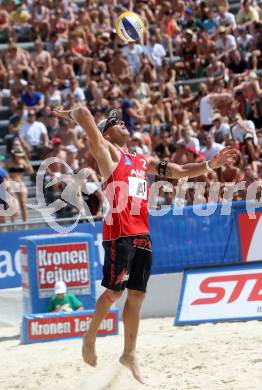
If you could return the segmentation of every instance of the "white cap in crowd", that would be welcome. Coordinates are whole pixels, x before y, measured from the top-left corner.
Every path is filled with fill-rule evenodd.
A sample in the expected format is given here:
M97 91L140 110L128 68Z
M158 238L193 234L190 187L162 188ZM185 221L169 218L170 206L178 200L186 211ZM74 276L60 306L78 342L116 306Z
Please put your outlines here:
M61 294L66 293L67 289L66 284L62 281L57 281L55 284L55 294Z

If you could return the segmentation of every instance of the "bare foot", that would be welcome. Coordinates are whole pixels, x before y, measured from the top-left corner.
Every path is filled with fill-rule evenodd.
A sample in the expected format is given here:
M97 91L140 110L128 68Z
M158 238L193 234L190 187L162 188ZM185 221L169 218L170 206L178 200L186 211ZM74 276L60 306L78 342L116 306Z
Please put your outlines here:
M84 361L88 364L93 367L96 367L97 365L97 357L95 347L95 339L94 341L87 332L84 336L83 340L82 351L82 356Z
M119 360L120 363L130 370L133 376L136 380L142 384L145 384L141 376L140 371L137 360L134 354L131 354L123 353Z

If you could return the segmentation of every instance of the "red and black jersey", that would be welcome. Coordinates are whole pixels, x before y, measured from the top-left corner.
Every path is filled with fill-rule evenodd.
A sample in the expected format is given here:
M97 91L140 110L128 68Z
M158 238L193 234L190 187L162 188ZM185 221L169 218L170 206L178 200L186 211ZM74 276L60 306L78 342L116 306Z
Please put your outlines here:
M148 201L149 187L146 180L147 172L147 162L143 156L134 152L126 153L121 152L121 158L115 170L106 182L105 192L110 205L110 209L105 219L103 226L103 240L113 240L122 237L142 235L149 234L148 215Z

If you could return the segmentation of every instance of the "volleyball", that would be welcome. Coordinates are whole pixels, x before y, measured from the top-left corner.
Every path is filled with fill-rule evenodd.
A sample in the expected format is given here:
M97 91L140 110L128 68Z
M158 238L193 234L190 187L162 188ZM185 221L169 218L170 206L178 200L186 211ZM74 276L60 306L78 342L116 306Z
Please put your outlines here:
M133 12L123 12L118 18L116 24L116 31L119 38L126 42L130 42L137 41L140 39L143 34L144 28L144 24L140 16L137 14Z

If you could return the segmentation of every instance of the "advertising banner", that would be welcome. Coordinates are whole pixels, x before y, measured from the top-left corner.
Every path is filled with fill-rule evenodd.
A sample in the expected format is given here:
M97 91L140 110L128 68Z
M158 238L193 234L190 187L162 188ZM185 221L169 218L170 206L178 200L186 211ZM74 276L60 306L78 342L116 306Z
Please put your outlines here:
M90 294L90 267L88 243L86 242L76 242L74 243L62 243L38 245L36 247L37 268L39 295L41 297L51 297L54 290L55 280L61 280L66 281L66 284L72 293L80 295Z
M93 310L85 310L66 313L47 313L32 315L24 315L22 325L21 341L23 344L36 343L47 341L69 338L83 337L84 333L88 330L93 314ZM98 331L98 336L118 335L118 310L112 308L103 321Z
M219 204L213 214L209 216L200 216L195 214L192 206L185 207L180 215L174 215L174 210L170 210L167 214L160 216L150 216L149 219L153 249L153 261L152 274L156 274L173 273L183 271L184 269L203 266L210 266L230 264L240 264L242 260L238 227L236 213L229 212L227 215L221 215L221 206ZM21 286L21 267L19 255L19 238L29 233L33 235L52 234L53 230L50 228L36 229L29 231L4 232L0 234L0 288L8 288ZM102 244L102 222L96 222L94 226L87 223L81 223L75 228L74 232L79 233L87 233L92 235L94 240L94 263L96 280L102 280L102 270L104 259L104 250ZM232 207L236 207L235 203Z
M94 260L94 250L93 235L82 233L70 233L68 234L30 235L21 238L21 256L23 287L23 294L24 314L42 313L46 311L51 298L54 294L55 283L60 280L64 281L68 291L78 297L85 309L93 309L96 301L96 296Z
M185 271L181 292L177 315L175 323L178 325L191 324L205 322L213 322L233 320L239 320L262 319L262 264L250 265L232 266Z
M246 212L238 214L238 219L240 238L241 248L243 261L246 262L262 261L262 211L257 211L255 214L255 218L250 218Z

